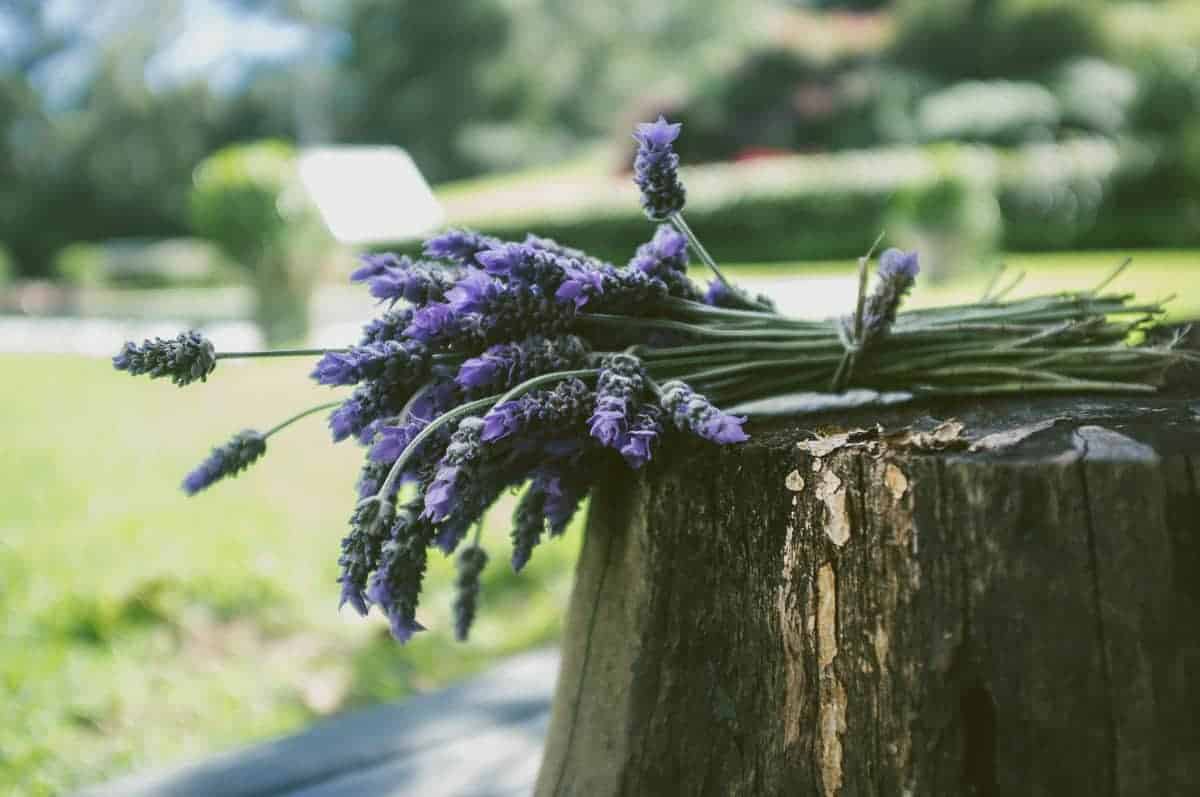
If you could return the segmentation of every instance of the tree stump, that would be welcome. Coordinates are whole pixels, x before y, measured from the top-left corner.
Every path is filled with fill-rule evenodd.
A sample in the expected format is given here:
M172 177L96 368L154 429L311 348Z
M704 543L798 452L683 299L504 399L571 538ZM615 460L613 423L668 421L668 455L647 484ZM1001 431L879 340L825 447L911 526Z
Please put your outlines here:
M671 451L639 475L615 468L592 499L588 529L569 611L560 678L537 795L1200 795L1200 390L1193 385L1160 396L985 402L854 411L756 427L751 444Z

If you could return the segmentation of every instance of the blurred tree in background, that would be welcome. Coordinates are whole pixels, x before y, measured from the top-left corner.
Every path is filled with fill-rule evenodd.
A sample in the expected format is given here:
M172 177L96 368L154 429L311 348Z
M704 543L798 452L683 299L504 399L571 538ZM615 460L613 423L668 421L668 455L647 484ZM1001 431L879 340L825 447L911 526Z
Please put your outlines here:
M194 190L191 195L191 218L198 235L212 241L248 272L256 297L255 320L269 343L278 344L302 340L309 330L308 306L313 284L331 242L316 211L299 182L294 149L283 141L262 141L253 144L230 146L205 159L196 170Z
M17 275L50 276L55 252L72 242L185 235L192 170L208 154L230 144L274 137L300 146L334 142L399 144L434 182L561 161L594 141L626 141L630 123L663 110L689 127L679 151L689 163L791 153L965 142L1005 149L1090 135L1121 143L1122 170L1086 220L1094 232L1038 238L1039 224L1029 224L1015 239L1023 245L1182 245L1197 239L1200 90L1200 7L1192 0L748 0L616 0L602 4L555 0L143 0L7 0L0 8L0 241L10 250ZM194 38L197 9L218 7L231 27L214 41ZM254 38L258 51L240 52L233 43ZM217 48L221 59L187 64Z
M364 0L346 5L345 30L352 45L338 68L336 97L338 138L346 142L400 141L429 179L439 181L478 171L480 165L463 156L456 133L466 125L487 120L509 111L488 73L504 51L509 35L509 17L494 0L440 0L436 2L396 2L392 0Z

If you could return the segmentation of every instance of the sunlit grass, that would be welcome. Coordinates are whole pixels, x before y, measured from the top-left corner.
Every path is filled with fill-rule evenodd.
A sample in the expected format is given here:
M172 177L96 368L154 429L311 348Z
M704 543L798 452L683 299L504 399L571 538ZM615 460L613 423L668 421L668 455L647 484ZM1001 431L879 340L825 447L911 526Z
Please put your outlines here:
M267 459L242 477L189 500L178 491L179 478L215 444L245 426L263 427L294 409L328 398L328 391L310 386L302 363L223 364L208 383L183 390L114 373L104 361L62 357L3 356L7 386L0 403L5 421L5 452L0 468L0 611L5 619L0 657L0 793L44 794L294 729L323 713L390 699L448 682L511 652L556 639L580 534L538 548L527 572L516 578L508 571L505 521L512 505L492 511L485 541L492 551L480 623L470 644L452 642L449 613L452 563L435 553L421 618L432 629L405 648L390 641L382 621L337 612L337 546L352 504L358 449L331 445L319 418L272 439Z

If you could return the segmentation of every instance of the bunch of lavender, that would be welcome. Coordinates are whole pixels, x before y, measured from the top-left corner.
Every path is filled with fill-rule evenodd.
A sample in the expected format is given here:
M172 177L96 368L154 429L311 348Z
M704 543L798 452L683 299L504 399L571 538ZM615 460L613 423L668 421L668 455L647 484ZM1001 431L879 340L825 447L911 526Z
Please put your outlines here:
M194 333L127 346L112 360L118 369L186 384L206 378L224 357L315 356L312 379L350 395L302 412L264 433L246 429L218 448L183 483L189 495L236 474L264 455L269 437L302 417L328 408L333 441L355 440L365 448L355 507L339 558L342 601L364 615L377 606L400 642L425 629L418 617L420 592L430 548L449 556L462 547L454 608L457 636L465 638L482 599L480 579L486 563L480 519L504 492L525 487L513 518L511 566L520 571L543 542L564 532L607 458L642 469L675 439L690 437L710 446L746 441L745 416L721 408L796 391L840 391L853 386L931 395L1154 390L1166 368L1190 357L1171 346L1131 347L1125 341L1161 311L1161 303L1134 304L1131 297L1094 291L1005 301L1012 285L973 304L909 312L900 309L920 270L917 253L890 249L881 254L874 287L868 283L869 255L861 260L859 301L848 315L827 321L802 321L779 314L767 297L753 296L728 282L682 217L686 197L673 147L681 128L661 119L638 127L635 175L647 216L662 223L621 267L543 237L506 241L467 230L451 230L425 242L425 260L370 254L351 276L386 306L354 345L338 349L224 353ZM705 291L688 277L690 250L716 277Z

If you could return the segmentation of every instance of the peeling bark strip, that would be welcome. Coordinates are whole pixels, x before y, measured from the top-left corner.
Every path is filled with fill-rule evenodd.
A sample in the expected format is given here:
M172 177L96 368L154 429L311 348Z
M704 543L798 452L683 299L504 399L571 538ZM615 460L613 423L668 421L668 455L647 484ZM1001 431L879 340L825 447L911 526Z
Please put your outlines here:
M1065 795L1200 794L1200 456L1195 389L1189 395L1128 399L1071 399L941 406L935 419L919 408L893 408L803 420L820 438L780 424L758 429L750 446L672 450L639 476L615 468L595 495L567 623L563 662L538 795Z

